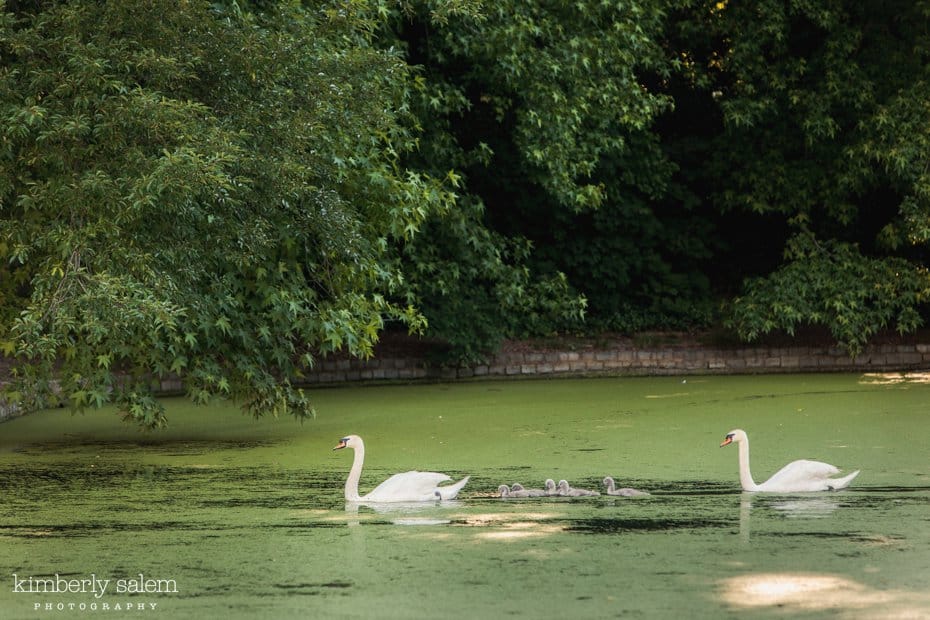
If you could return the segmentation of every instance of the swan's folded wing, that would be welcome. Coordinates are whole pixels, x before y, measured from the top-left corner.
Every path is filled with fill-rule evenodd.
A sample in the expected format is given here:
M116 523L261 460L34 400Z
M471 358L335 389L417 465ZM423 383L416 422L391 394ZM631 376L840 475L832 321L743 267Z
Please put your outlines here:
M769 480L763 483L767 486L773 486L782 487L814 481L826 480L831 476L839 473L838 469L834 466L823 462L806 460L798 460L790 463L774 474Z
M452 479L448 475L432 472L411 471L394 475L383 482L364 497L370 501L414 501L434 495L436 487L441 483Z

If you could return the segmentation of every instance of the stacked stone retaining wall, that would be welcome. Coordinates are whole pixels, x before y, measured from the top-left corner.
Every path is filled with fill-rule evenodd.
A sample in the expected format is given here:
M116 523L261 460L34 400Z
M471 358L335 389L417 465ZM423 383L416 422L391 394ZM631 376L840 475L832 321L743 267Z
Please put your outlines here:
M816 372L881 372L930 370L930 343L869 344L858 356L850 357L844 349L837 347L808 346L720 348L697 345L671 345L637 346L629 341L609 346L584 346L565 350L541 349L525 346L520 350L506 349L485 363L461 367L446 367L430 364L425 356L407 353L401 356L386 354L366 360L350 358L323 359L305 376L304 386L336 385L357 382L402 382L467 380L479 378L515 378L581 376L687 375ZM175 376L160 381L158 391L164 396L183 392L183 382ZM17 415L16 409L0 402L0 420Z
M495 356L487 363L455 368L434 366L423 359L407 357L378 357L367 360L353 359L324 359L306 377L306 384L333 384L363 381L386 382L395 381L444 380L562 376L603 376L733 374L809 372L875 372L930 369L930 344L883 344L866 347L861 354L852 357L840 347L808 347L804 346L725 348L694 346L677 346L594 348L575 350L539 350L505 351Z

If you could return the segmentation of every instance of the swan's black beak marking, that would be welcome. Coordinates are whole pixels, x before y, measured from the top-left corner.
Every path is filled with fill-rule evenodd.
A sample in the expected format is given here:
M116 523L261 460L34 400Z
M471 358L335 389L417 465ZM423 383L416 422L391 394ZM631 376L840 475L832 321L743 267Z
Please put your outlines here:
M347 444L347 438L343 438L341 439L340 439L338 444L333 448L334 452L336 450L345 448Z
M733 435L731 434L727 434L729 435L726 435L725 440L720 444L720 448L730 444L733 440Z

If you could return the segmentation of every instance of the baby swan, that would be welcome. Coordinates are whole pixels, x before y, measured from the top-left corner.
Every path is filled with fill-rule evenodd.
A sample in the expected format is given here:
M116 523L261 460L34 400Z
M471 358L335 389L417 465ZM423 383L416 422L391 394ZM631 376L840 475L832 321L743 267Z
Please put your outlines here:
M523 498L531 496L518 484L516 484L511 487L507 485L501 485L498 487L498 491L501 498Z
M559 481L557 486L558 490L558 495L570 497L593 496L597 496L601 494L596 491L577 488L571 488L565 479Z
M544 491L547 496L557 496L559 493L555 481L552 479L546 479L544 483Z
M547 495L547 491L543 489L537 489L533 488L527 489L522 486L522 484L516 483L511 486L511 491L525 492L527 494L523 497L541 497Z
M647 492L640 491L632 488L616 488L614 479L609 476L604 478L603 483L605 486L607 495L629 497L644 496L651 495Z

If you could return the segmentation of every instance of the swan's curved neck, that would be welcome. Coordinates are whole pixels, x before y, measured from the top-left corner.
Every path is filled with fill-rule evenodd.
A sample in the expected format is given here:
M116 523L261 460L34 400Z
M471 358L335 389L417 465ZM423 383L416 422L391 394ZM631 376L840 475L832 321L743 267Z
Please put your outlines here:
M354 450L354 455L353 464L345 484L344 491L345 500L350 502L359 501L361 498L358 491L358 485L363 466L365 454L364 443L359 440Z
M738 442L740 481L742 489L749 492L757 491L758 487L751 476L749 454L749 444L748 437Z

